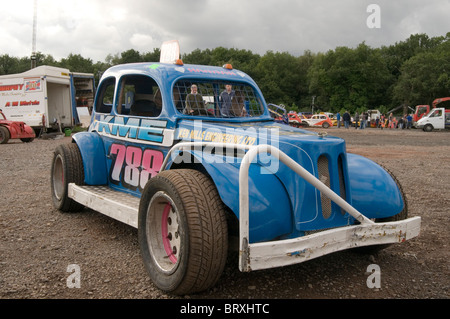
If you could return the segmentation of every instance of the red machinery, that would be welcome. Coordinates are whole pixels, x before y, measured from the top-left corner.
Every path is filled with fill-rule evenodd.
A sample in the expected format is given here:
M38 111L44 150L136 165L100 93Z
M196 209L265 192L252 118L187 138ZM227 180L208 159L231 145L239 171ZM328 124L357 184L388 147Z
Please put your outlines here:
M432 105L431 109L429 105L418 105L417 104L415 113L413 117L414 122L416 122L425 115L429 113L432 108L436 108L439 103L446 101L450 101L450 97L445 97L443 98L439 98L435 99L432 103ZM446 113L450 111L446 107Z

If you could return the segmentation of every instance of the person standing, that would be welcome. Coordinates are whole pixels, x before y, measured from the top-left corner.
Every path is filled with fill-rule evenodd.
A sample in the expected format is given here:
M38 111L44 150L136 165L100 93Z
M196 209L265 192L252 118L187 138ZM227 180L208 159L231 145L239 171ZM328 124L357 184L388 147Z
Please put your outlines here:
M204 110L204 106L205 107L202 95L198 94L198 88L196 84L191 85L191 93L187 95L186 100L186 107L184 113L187 114L192 115L196 113L194 112L199 112L200 110Z
M393 113L390 113L388 118L388 122L387 127L390 129L394 128L394 118Z
M337 128L340 128L341 120L341 116L339 111L336 115L337 123Z
M348 111L345 111L344 115L343 113L343 119L345 128L348 129L350 124L351 118L350 113L349 115Z
M227 117L233 116L232 113L232 103L234 102L235 96L235 92L236 91L232 90L232 85L230 84L226 84L225 86L225 90L220 94L219 98L221 115Z
M364 113L361 113L360 125L360 129L364 129L365 128L366 118L366 113L362 112Z
M354 119L355 121L355 129L356 129L358 128L359 116L358 112L356 110Z
M409 115L408 113L407 119L406 117L407 121L407 129L411 129L412 128L412 124L413 118L410 113Z

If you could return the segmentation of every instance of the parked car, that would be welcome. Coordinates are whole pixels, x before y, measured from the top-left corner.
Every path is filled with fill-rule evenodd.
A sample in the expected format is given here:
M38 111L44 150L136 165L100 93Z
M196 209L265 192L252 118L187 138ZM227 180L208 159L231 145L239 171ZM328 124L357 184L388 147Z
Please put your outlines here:
M275 122L285 124L289 124L289 119L284 105L278 105L270 103L269 105L268 103L268 109L271 115Z
M288 113L289 125L296 127L301 127L306 125L303 123L303 119L307 119L305 116L295 112L290 112Z
M0 144L5 144L11 139L19 139L23 142L27 143L33 141L36 136L34 130L23 122L21 121L14 121L8 120L0 108Z
M327 115L323 114L315 114L309 119L303 119L302 122L307 125L305 126L320 127L327 128L333 125L332 121L330 119Z
M238 245L230 247L239 250L239 269L244 272L299 263L334 252L350 248L368 246L379 249L387 244L399 243L419 235L421 217L407 218L407 202L400 186L391 174L369 159L346 152L345 140L319 134L274 122L260 89L248 75L227 65L223 67L184 64L180 59L175 63L141 63L113 66L104 73L99 83L93 109L92 121L88 131L73 134L71 143L59 145L55 150L51 167L51 190L54 206L64 212L75 212L87 207L137 228L143 262L152 280L161 290L179 295L203 291L215 285L224 269L229 246L237 239ZM194 83L200 96L191 96Z

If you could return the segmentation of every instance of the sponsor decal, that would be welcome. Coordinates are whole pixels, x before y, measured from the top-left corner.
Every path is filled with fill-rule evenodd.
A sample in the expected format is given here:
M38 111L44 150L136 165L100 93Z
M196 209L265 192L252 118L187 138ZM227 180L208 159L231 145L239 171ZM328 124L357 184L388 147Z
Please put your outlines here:
M94 121L89 128L90 131L96 131L102 135L132 142L136 142L155 145L170 146L173 144L173 129L166 129L167 121L160 120L133 118L129 118L118 116L100 115L99 119Z

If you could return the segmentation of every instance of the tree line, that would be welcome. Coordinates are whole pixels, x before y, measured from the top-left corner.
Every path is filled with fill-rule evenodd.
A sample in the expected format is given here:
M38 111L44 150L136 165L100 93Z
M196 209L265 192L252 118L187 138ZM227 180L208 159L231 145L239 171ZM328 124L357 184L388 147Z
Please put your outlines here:
M382 113L401 105L413 106L421 104L430 104L436 98L450 96L450 31L444 36L430 37L425 34L415 34L403 41L379 48L373 48L362 42L355 48L341 47L325 52L314 53L308 50L298 57L286 52L267 51L264 55L256 54L249 50L219 47L212 49L196 49L189 53L183 53L181 57L184 63L222 66L227 63L232 63L233 67L249 74L259 85L268 103L283 104L288 110L301 111L317 111L342 112L346 110L352 113L356 111L361 112L371 109L379 109ZM133 49L107 56L104 62L95 62L78 54L71 54L57 62L50 54L37 53L37 65L47 65L63 67L75 72L93 73L97 83L102 73L113 65L136 62L152 62L159 61L160 49L156 48L149 52L141 53ZM0 54L0 75L19 73L29 70L31 64L30 57L18 58Z

